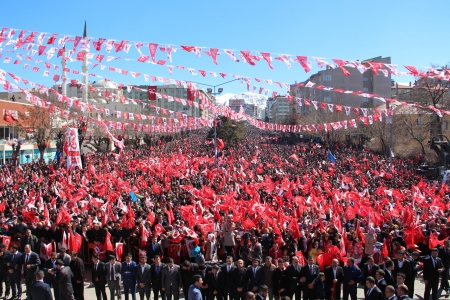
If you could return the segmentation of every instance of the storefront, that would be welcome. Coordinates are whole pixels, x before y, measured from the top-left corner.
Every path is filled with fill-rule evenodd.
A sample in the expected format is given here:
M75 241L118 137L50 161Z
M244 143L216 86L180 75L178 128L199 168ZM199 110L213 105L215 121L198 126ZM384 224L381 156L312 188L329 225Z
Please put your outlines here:
M7 164L11 163L12 155L13 151L11 150L3 150L5 151L0 151L0 162L3 162L3 160L5 164Z
M26 150L21 150L20 157L20 162L21 164L28 163L32 161L36 161L40 159L40 154L39 149L28 149ZM51 159L55 159L55 157L57 149L55 148L47 148L44 152L44 158L45 162L47 162Z

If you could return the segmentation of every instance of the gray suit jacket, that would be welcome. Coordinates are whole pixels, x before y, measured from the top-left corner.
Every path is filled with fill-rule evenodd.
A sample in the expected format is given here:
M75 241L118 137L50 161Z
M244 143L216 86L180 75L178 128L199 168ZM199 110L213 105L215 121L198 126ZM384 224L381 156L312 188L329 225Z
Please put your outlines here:
M117 262L113 265L114 271L113 277L117 283L120 287L121 277L121 263ZM111 273L110 275L111 269L111 263L108 262L106 265L106 278L108 282L108 284L111 280Z
M150 285L151 281L151 267L150 265L146 263L144 266L144 272L142 272L142 267L139 263L136 267L136 278L137 284L139 284L143 283L147 285Z
M162 270L162 287L166 289L167 291L172 285L172 288L176 288L181 287L183 286L181 274L179 266L174 264L171 270L169 268L166 264Z
M56 282L58 283L59 293L68 296L72 295L74 291L73 289L72 282L73 274L70 268L71 267L65 267L58 271L57 270L56 277Z

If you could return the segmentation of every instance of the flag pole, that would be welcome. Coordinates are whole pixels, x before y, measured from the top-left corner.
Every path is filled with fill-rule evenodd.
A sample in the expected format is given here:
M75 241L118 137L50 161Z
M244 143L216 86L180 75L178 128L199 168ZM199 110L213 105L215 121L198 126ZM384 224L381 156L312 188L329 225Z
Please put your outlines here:
M214 118L214 140L215 160L214 158L215 167L217 170L218 166L217 147L217 116L215 113Z

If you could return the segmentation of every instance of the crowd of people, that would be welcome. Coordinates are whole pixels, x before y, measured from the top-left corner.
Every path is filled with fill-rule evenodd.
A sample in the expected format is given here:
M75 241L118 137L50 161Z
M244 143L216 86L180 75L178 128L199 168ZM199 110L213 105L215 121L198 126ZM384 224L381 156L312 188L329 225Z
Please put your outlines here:
M50 299L50 286L55 299L84 299L85 265L89 265L97 299L121 299L122 289L126 300L139 294L140 299L179 299L181 293L190 300L261 299L325 299L356 299L357 287L363 285L367 300L413 298L416 278L422 273L425 286L424 299L437 299L438 288L448 291L448 272L450 268L450 225L448 221L449 191L445 183L428 181L415 172L417 165L413 160L392 159L392 163L368 150L337 143L328 147L312 142L293 144L271 137L262 131L248 128L245 141L223 147L215 168L212 144L205 142L206 132L202 130L153 146L126 147L120 154L99 152L85 155L83 168L67 170L63 164L38 162L0 166L0 217L3 243L0 247L0 294L20 300L22 274L25 279L27 299ZM330 160L329 152L337 159Z

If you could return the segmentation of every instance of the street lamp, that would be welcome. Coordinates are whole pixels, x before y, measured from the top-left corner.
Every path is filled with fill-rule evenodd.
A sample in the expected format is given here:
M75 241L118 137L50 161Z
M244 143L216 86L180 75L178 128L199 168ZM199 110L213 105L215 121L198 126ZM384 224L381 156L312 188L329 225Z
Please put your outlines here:
M216 92L216 87L217 87L239 80L241 80L241 78L237 78L217 85L212 85L201 83L190 81L190 82L205 86L212 87L207 89L207 93L213 95L215 101L215 96L220 94L223 92L223 88L218 88L217 93ZM215 158L214 163L216 170L218 167L218 161L217 140L217 115L214 115L214 154Z

